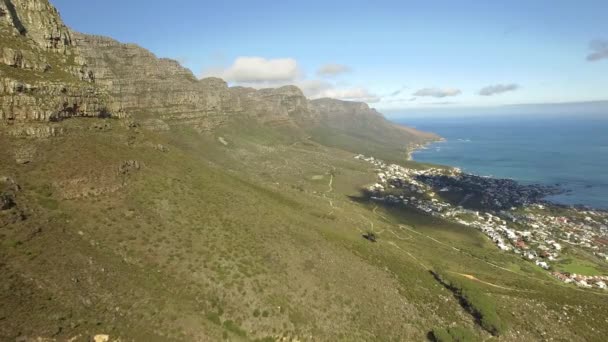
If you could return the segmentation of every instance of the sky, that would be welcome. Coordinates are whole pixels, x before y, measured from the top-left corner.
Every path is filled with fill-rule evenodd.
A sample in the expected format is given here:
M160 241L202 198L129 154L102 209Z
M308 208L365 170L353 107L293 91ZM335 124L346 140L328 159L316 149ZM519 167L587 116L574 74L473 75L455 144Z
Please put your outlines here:
M126 0L85 1L79 0L50 0L59 10L66 24L77 31L110 36L122 42L135 43L150 50L158 56L175 59L199 77L222 77L231 84L260 88L296 84L311 98L326 97L362 101L382 110L449 109L527 104L597 101L608 100L608 0L536 0L480 1L455 0L413 1L345 1L235 0L217 1L183 0L178 1Z

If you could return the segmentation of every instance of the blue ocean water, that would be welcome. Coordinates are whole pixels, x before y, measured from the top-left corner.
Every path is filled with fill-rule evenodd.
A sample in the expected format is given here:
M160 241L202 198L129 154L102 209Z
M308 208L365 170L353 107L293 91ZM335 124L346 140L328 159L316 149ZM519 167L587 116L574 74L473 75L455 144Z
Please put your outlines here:
M412 158L417 161L460 167L463 171L480 175L514 179L523 183L537 183L551 185L559 185L570 192L548 198L553 201L565 204L580 204L596 208L608 209L608 116L602 117L581 115L576 117L552 116L519 116L515 117L499 116L453 118L438 117L397 119L396 122L441 135L447 141L430 145L427 149L416 151Z

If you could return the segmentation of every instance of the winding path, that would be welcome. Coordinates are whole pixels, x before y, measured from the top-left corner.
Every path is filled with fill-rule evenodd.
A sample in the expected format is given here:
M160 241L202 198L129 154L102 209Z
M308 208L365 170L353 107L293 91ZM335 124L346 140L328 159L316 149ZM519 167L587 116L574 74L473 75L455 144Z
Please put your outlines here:
M449 271L449 273L456 274L464 277L470 280L471 280L484 284L494 287L507 290L516 291L531 292L533 291L528 291L517 289L502 286L488 282L481 280L472 275L468 274L464 274L456 272Z

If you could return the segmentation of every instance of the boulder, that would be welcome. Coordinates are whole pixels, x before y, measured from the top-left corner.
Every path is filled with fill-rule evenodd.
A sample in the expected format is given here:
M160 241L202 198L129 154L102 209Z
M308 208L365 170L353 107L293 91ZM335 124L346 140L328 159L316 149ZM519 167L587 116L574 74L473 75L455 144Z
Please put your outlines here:
M154 146L155 149L159 151L164 153L169 152L169 148L164 145L160 144L158 144Z
M129 160L122 162L120 166L119 167L119 173L125 175L132 173L136 171L139 171L141 167L139 162L135 160Z
M35 147L33 146L24 146L17 149L16 148L15 155L15 160L17 164L27 164L33 161L35 157L36 151Z
M110 340L110 336L106 334L98 334L94 336L93 339L94 342L109 342Z
M16 206L14 195L10 193L3 193L1 194L0 195L0 211L10 209Z

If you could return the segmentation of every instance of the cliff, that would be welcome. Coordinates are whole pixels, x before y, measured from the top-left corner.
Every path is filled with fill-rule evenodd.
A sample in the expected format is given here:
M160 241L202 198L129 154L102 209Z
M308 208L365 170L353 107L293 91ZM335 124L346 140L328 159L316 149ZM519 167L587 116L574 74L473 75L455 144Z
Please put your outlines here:
M431 141L438 140L439 136L432 133L423 132L412 128L395 124L387 120L381 113L364 103L344 101L334 99L324 98L310 101L311 108L319 114L317 123L309 129L316 140L326 145L337 147L355 153L365 153L377 156L387 160L398 162L403 160L405 152Z
M85 61L73 43L70 31L62 22L56 9L46 1L32 0L3 0L0 5L0 120L4 122L56 121L75 116L109 116L114 111L106 94L95 85L93 73L87 68Z
M157 57L149 51L134 44L124 44L110 38L73 32L63 23L57 10L45 0L3 0L0 4L0 28L2 44L0 51L0 120L5 123L53 122L76 116L91 117L132 117L146 127L153 129L166 129L172 125L187 125L201 132L210 131L232 121L248 118L272 127L285 126L304 131L321 128L345 131L360 130L367 134L385 134L386 130L394 132L390 136L400 140L430 139L414 130L397 127L363 103L328 100L309 101L298 87L288 86L275 89L256 89L229 86L225 81L217 78L198 79L176 61Z
M361 187L378 182L377 166L401 179L405 170L377 160L404 162L406 149L436 137L394 124L366 104L328 99L309 101L296 86L273 89L236 88L217 78L198 79L175 61L160 58L135 45L69 31L47 0L0 0L0 341L427 341L430 332L444 327L470 329L481 341L495 338L475 324L479 321L430 274L429 267L469 277L468 281L497 301L488 313L498 315L512 328L500 337L501 341L565 340L590 342L608 334L604 320L608 309L598 301L598 291L575 291L552 281L521 258L500 253L482 233L439 217L451 210L440 201L430 207L445 209L428 217L415 209L429 201L431 193L404 189L402 200L416 195L416 206L386 205L360 195ZM372 164L353 157L359 153L375 157ZM387 186L387 205L398 194ZM375 235L375 244L361 237Z
M173 124L186 124L203 131L210 130L231 118L242 116L255 118L264 123L278 123L294 125L297 120L305 120L313 117L307 100L299 89L293 86L271 89L258 90L239 87L229 88L226 82L217 78L207 78L199 80L187 69L180 66L178 62L168 59L158 58L148 51L134 44L123 44L109 38L73 33L76 44L85 56L87 64L94 72L96 83L104 87L109 92L124 111L132 113L148 114Z

